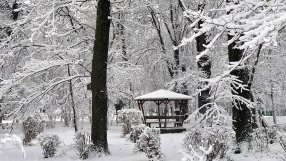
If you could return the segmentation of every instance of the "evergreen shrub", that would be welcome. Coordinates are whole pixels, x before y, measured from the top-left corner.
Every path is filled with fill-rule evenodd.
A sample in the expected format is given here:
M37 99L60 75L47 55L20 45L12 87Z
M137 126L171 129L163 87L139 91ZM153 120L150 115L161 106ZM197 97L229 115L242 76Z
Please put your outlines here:
M143 119L142 112L140 110L134 109L123 109L118 111L118 122L121 124L122 128L122 136L124 137L131 132L131 127L134 126L138 125L142 123L142 117Z
M74 140L77 151L77 155L78 155L80 159L88 159L92 146L90 135L88 132L77 132L75 135Z
M161 142L160 133L160 129L146 127L139 137L140 138L136 141L135 148L135 152L144 152L149 159L150 160L162 160L163 156L164 156L162 152L161 151Z
M22 126L22 131L24 135L23 138L24 136L23 140L23 144L26 145L30 143L32 139L36 139L38 134L38 128L39 124L37 120L36 119L32 117L28 117L27 119L23 121Z
M145 124L141 124L139 125L135 125L131 127L131 131L130 134L129 134L127 139L132 141L132 142L136 143L137 139L138 141L141 134L142 134L147 126Z
M59 147L62 142L59 137L59 136L52 134L47 134L41 133L38 137L39 144L43 151L44 158L53 157L57 151Z

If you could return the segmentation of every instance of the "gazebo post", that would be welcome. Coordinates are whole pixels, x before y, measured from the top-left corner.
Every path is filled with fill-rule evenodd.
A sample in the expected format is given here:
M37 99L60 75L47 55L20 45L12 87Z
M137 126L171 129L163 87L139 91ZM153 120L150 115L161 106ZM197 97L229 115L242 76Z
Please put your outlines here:
M158 113L157 111L159 117L160 115L160 104L163 102L161 101L153 101L157 104L158 108ZM159 124L160 129L161 128L161 124L160 122ZM159 118L159 123L160 121L160 120Z
M164 112L165 118L164 126L166 129L166 122L167 124L166 119L168 107L168 105L170 101L167 99L162 102L166 105L165 106Z
M138 100L137 103L138 101L138 106L140 111L141 109L143 116L143 120L141 120L145 123L143 124L146 124L146 121L144 112L143 105L145 101Z
M188 100L185 100L185 112L188 113Z

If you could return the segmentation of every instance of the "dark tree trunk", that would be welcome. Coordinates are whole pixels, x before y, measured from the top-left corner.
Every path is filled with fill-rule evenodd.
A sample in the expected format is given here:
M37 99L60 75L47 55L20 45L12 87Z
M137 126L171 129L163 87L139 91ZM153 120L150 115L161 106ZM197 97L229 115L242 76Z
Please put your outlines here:
M198 61L197 62L198 68L202 73L201 77L206 78L210 78L211 74L211 62L209 56L205 55L201 57L200 57ZM208 99L210 96L210 89L208 88L206 89L201 91L198 97L198 107L202 109L199 110L200 113L205 114L207 109L207 106L206 106L202 108L201 107L209 103L211 101ZM207 40L206 34L202 34L196 38L196 42L197 50L198 54L199 54L205 50L204 44L205 46L207 43L206 38ZM204 9L204 5L203 4L198 6L198 10L202 10ZM201 27L200 25L204 22L200 20L198 23L198 28L202 28ZM200 83L202 86L207 85L207 82L200 82Z
M251 122L251 112L250 108L246 107L248 106L242 102L238 100L233 100L232 105L233 117L232 115L233 121L233 127L236 134L236 140L238 144L243 141L249 141L250 133L252 129ZM251 93L249 89L248 83L249 79L249 72L250 72L247 67L239 66L231 72L231 75L236 76L240 81L241 79L242 83L249 90L244 90L240 88L238 88L232 87L233 91L232 92L233 95L237 95L249 100L251 100ZM235 49L234 47L236 43L234 42L228 46L229 63L230 62L237 62L241 60L243 55L243 51L238 49ZM229 35L228 38L229 40L233 37Z
M75 106L74 97L73 93L72 80L69 80L69 89L70 93L71 105L73 112L73 125L76 133L78 130L78 120L77 111ZM68 67L68 75L71 76L69 64Z
M92 65L91 83L92 97L92 117L91 138L94 145L94 150L97 152L101 152L106 154L110 154L109 153L107 138L107 112L108 108L107 103L107 88L106 83L107 71L107 67L108 49L109 39L110 21L107 16L110 16L110 1L106 0L99 0L98 3L97 14L96 27L93 56Z
M4 117L4 113L2 107L1 109L1 104L0 107L0 123L1 125Z
M233 128L236 134L236 141L238 145L242 142L245 141L249 141L250 137L250 132L252 131L251 116L251 112L250 108L246 107L248 106L242 102L238 100L233 100L232 105ZM249 90L244 90L240 88L232 87L232 94L240 96L250 101L252 97L251 92L249 86L250 74L250 70L245 66L238 66L237 68L233 70L230 74L237 77L245 87L245 88ZM243 57L243 50L241 50L234 48L236 44L236 42L234 42L228 46L228 50L229 62L236 62L240 61ZM231 40L234 36L228 35L228 40ZM239 148L234 152L236 153L240 153L240 149ZM226 2L228 3L233 0L227 0Z
M19 12L20 11L16 11L14 10L18 9L18 3L15 1L13 4L12 9L12 13L13 17L12 17L15 22L18 18Z
M126 48L125 33L125 28L123 24L125 17L124 18L125 14L123 13L119 13L118 15L118 19L121 21L117 24L118 29L118 33L121 43L121 49L123 58L121 58L125 61L128 61L127 56Z

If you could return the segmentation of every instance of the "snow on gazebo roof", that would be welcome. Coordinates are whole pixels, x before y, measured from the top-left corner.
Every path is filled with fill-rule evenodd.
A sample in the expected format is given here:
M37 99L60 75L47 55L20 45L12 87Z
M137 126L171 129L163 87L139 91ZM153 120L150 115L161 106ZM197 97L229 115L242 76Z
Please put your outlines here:
M150 101L157 100L188 100L192 99L192 97L187 95L182 94L173 92L166 90L161 89L141 96L136 97L134 100L136 101L140 101L140 100L145 101L152 100Z

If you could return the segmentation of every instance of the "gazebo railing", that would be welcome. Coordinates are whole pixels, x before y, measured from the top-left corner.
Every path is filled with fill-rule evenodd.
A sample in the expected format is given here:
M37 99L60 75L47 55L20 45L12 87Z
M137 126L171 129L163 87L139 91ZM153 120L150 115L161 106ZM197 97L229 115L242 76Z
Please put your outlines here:
M144 116L144 120L146 125L150 127L151 127L151 124L159 124L159 127L161 127L161 124L164 124L165 129L167 127L167 123L174 123L174 127L181 127L183 124L185 116L184 115L180 115L166 116L162 115L164 116Z

